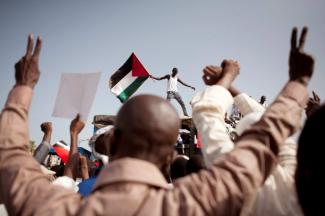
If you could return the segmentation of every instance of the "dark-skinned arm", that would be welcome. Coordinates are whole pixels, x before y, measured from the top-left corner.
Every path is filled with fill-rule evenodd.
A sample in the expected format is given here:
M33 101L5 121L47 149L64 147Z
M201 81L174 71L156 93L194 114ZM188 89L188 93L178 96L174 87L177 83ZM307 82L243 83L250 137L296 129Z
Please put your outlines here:
M79 166L79 162L78 143L78 136L80 132L81 132L85 125L85 124L80 118L80 114L76 114L78 115L72 121L70 127L70 141L71 141L69 154L69 158L64 170L64 175L74 179L75 180L78 174Z
M50 122L45 122L40 125L42 132L44 133L42 141L36 149L34 154L34 158L40 163L43 163L49 152L51 148L51 143L52 127L52 123Z
M152 75L149 75L149 77L156 80L160 80L169 79L170 75L166 75L161 77L156 77Z
M183 85L192 89L195 90L195 87L189 85L184 82L179 78L178 77L178 82L179 82Z
M88 167L87 158L84 156L80 156L80 168L81 176L82 180L85 180L89 179L89 174Z

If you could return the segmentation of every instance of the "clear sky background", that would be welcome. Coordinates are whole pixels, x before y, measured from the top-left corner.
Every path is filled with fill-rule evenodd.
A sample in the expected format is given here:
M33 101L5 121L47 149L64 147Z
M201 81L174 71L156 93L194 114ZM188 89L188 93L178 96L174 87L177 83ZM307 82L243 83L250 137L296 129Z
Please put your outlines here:
M125 62L131 53L135 52L148 71L157 77L170 73L172 67L179 67L179 77L187 83L196 87L198 91L203 90L204 86L201 77L203 67L212 64L220 64L223 59L230 58L238 60L241 65L240 75L234 84L256 99L265 94L270 104L287 80L289 44L292 27L306 25L310 27L305 50L314 55L316 59L315 73L309 89L317 92L321 98L325 98L325 60L325 12L325 0L274 0L270 1L250 0L245 1L223 0L208 0L204 1L190 0L166 0L162 1L146 0L114 0L79 1L75 0L39 1L0 0L0 104L3 108L8 93L14 84L14 64L25 52L28 32L43 36L43 48L40 59L41 76L35 91L30 113L30 139L40 142L42 135L39 125L45 121L52 121L54 125L53 142L62 139L69 142L69 128L70 120L51 117L58 89L61 73L65 72L86 73L99 71L103 72L94 102L85 128L80 137L83 140L91 136L93 129L91 124L93 116L97 114L115 114L121 105L114 95L110 93L107 83L109 76ZM166 81L157 81L147 80L137 93L149 93L166 97ZM180 85L179 90L190 111L189 101L196 94L190 89ZM173 103L180 112L180 107L174 101Z

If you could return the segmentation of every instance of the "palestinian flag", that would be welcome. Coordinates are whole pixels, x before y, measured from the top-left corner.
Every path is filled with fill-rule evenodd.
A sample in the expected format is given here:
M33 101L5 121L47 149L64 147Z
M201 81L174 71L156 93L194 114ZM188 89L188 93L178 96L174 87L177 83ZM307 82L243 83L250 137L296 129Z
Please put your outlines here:
M147 71L138 59L134 53L132 53L130 57L128 59L110 78L109 83L109 87L113 94L115 94L119 100L123 103L148 79L149 75Z
M65 142L61 140L62 141L59 141L53 145L53 148L58 156L59 156L64 163L65 165L68 161L70 148Z

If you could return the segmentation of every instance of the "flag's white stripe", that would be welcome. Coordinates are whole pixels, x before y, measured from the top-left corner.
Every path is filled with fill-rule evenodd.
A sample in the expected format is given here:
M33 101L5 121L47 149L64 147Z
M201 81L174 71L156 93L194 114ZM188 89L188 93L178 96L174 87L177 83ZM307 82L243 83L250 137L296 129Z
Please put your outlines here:
M56 145L62 148L63 148L68 151L70 151L70 147L63 144L59 141L53 145Z
M121 94L125 89L137 79L137 77L132 76L132 71L130 71L127 75L122 78L111 90L113 94L115 94L117 96Z

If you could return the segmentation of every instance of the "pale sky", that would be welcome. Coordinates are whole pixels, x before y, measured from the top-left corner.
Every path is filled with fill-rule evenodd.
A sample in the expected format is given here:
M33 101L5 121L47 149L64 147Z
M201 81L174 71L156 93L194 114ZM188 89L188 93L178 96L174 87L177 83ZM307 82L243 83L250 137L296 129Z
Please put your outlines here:
M102 75L95 99L85 128L79 137L83 139L89 138L93 133L92 117L97 114L116 114L121 104L109 90L107 84L109 76L125 62L131 53L135 52L139 59L152 75L161 76L170 72L173 67L179 67L179 77L187 83L196 87L198 91L203 90L204 86L201 77L203 67L212 64L220 64L223 59L230 58L238 60L241 65L241 72L235 83L238 88L257 99L263 94L267 96L268 104L274 98L287 80L289 44L292 26L296 26L300 29L305 25L310 26L305 50L316 57L315 73L309 87L310 91L315 90L321 98L325 98L325 88L323 83L325 76L325 12L325 0L274 0L270 1L250 0L245 1L223 0L208 0L204 1L190 0L166 0L162 1L144 0L115 0L79 1L75 0L65 1L29 1L1 0L0 5L0 104L3 108L8 93L14 84L14 65L25 52L27 36L30 32L43 37L43 48L40 59L41 76L35 91L30 113L30 139L40 143L42 135L39 125L45 121L52 121L54 125L52 142L62 139L69 142L69 129L70 120L52 117L53 110L61 73L87 73L101 71ZM149 93L166 97L166 81L156 82L148 79L137 93ZM189 103L195 92L188 88L179 85L179 91L191 114ZM179 105L173 102L177 109L181 111Z

